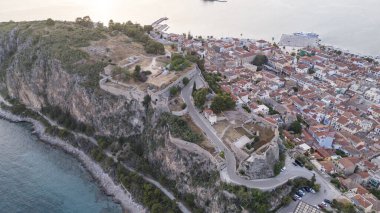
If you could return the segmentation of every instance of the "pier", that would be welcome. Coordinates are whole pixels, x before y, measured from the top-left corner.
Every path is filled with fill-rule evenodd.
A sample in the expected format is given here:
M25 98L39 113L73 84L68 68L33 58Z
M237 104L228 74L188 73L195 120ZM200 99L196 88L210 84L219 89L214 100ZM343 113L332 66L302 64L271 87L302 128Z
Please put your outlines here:
M153 28L157 27L159 25L163 22L169 19L167 17L163 17L157 20L151 24Z

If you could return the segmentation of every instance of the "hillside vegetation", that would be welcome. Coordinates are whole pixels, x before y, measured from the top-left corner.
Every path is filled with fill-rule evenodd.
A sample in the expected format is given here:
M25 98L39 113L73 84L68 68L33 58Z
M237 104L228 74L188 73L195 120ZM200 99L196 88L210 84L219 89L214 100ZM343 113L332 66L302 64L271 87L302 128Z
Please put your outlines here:
M23 47L18 47L18 51L7 54L8 56L0 66L0 70L5 69L15 59L14 55L17 54L18 66L18 70L23 71L28 71L38 62L43 61L47 63L52 60L59 60L63 69L69 73L74 73L87 78L85 86L96 87L99 79L98 75L112 60L105 57L101 59L97 59L91 58L89 54L81 49L90 46L91 42L109 38L115 34L115 31L126 35L136 42L142 43L146 52L152 54L164 54L164 48L162 44L156 42L149 38L145 29L150 29L147 27L141 27L140 25L129 22L122 24L116 23L107 28L100 24L94 24L88 16L83 18L79 18L74 22L64 22L54 21L50 19L46 21L20 22L14 22L0 23L0 44L7 39L11 39L9 35L17 36L17 44L23 44Z

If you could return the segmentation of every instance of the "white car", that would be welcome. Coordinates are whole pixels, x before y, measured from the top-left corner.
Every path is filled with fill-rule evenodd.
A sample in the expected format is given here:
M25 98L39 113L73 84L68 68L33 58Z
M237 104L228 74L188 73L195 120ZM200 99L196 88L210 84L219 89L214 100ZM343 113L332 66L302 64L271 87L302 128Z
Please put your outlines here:
M286 169L286 167L283 167L281 170L281 172L284 172Z

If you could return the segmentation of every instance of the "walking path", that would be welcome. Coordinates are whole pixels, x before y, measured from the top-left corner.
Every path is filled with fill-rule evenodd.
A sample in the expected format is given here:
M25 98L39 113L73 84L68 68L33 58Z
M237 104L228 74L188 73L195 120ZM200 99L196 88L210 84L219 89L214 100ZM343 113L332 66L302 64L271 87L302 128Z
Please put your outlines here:
M161 190L170 200L175 201L176 200L174 194L167 189L158 182L150 178L121 162L121 165L124 167L128 170L137 174L142 177L143 177L143 179L152 184ZM95 138L84 135L84 134L68 130L77 137L81 137L86 139L95 145L98 146L98 144ZM50 125L55 126L60 129L65 129L65 128L61 126L51 119L40 112L38 110L37 113L47 120L50 124ZM176 201L177 204L180 209L183 213L190 213L191 211L187 209L183 203L179 201ZM104 151L105 154L113 159L115 163L119 162L117 158L108 151Z

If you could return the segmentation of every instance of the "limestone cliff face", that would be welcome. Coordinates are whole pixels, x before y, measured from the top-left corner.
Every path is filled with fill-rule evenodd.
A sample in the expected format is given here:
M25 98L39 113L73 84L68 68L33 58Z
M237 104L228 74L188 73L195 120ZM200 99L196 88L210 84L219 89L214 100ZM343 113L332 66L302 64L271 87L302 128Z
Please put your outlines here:
M62 110L67 111L75 118L83 123L90 124L94 127L97 133L102 135L123 136L128 136L141 133L143 130L143 124L145 113L144 108L141 103L137 100L114 96L97 88L92 88L85 85L87 78L80 75L74 74L76 70L69 72L63 68L60 61L48 56L41 51L28 56L29 49L33 42L32 39L20 39L17 27L7 34L0 37L0 59L2 82L1 81L2 89L6 91L10 97L15 98L27 106L39 109L49 104L53 106L59 106ZM100 74L94 73L95 76Z
M175 187L182 198L187 194L193 194L194 203L196 207L204 210L204 212L240 212L240 208L235 203L233 198L229 197L231 195L221 190L221 183L215 160L210 154L203 150L203 152L199 146L178 139L172 138L167 135L166 134L163 146L160 146L150 152L148 159L155 168L159 168L161 174L165 174L167 178L175 183Z

